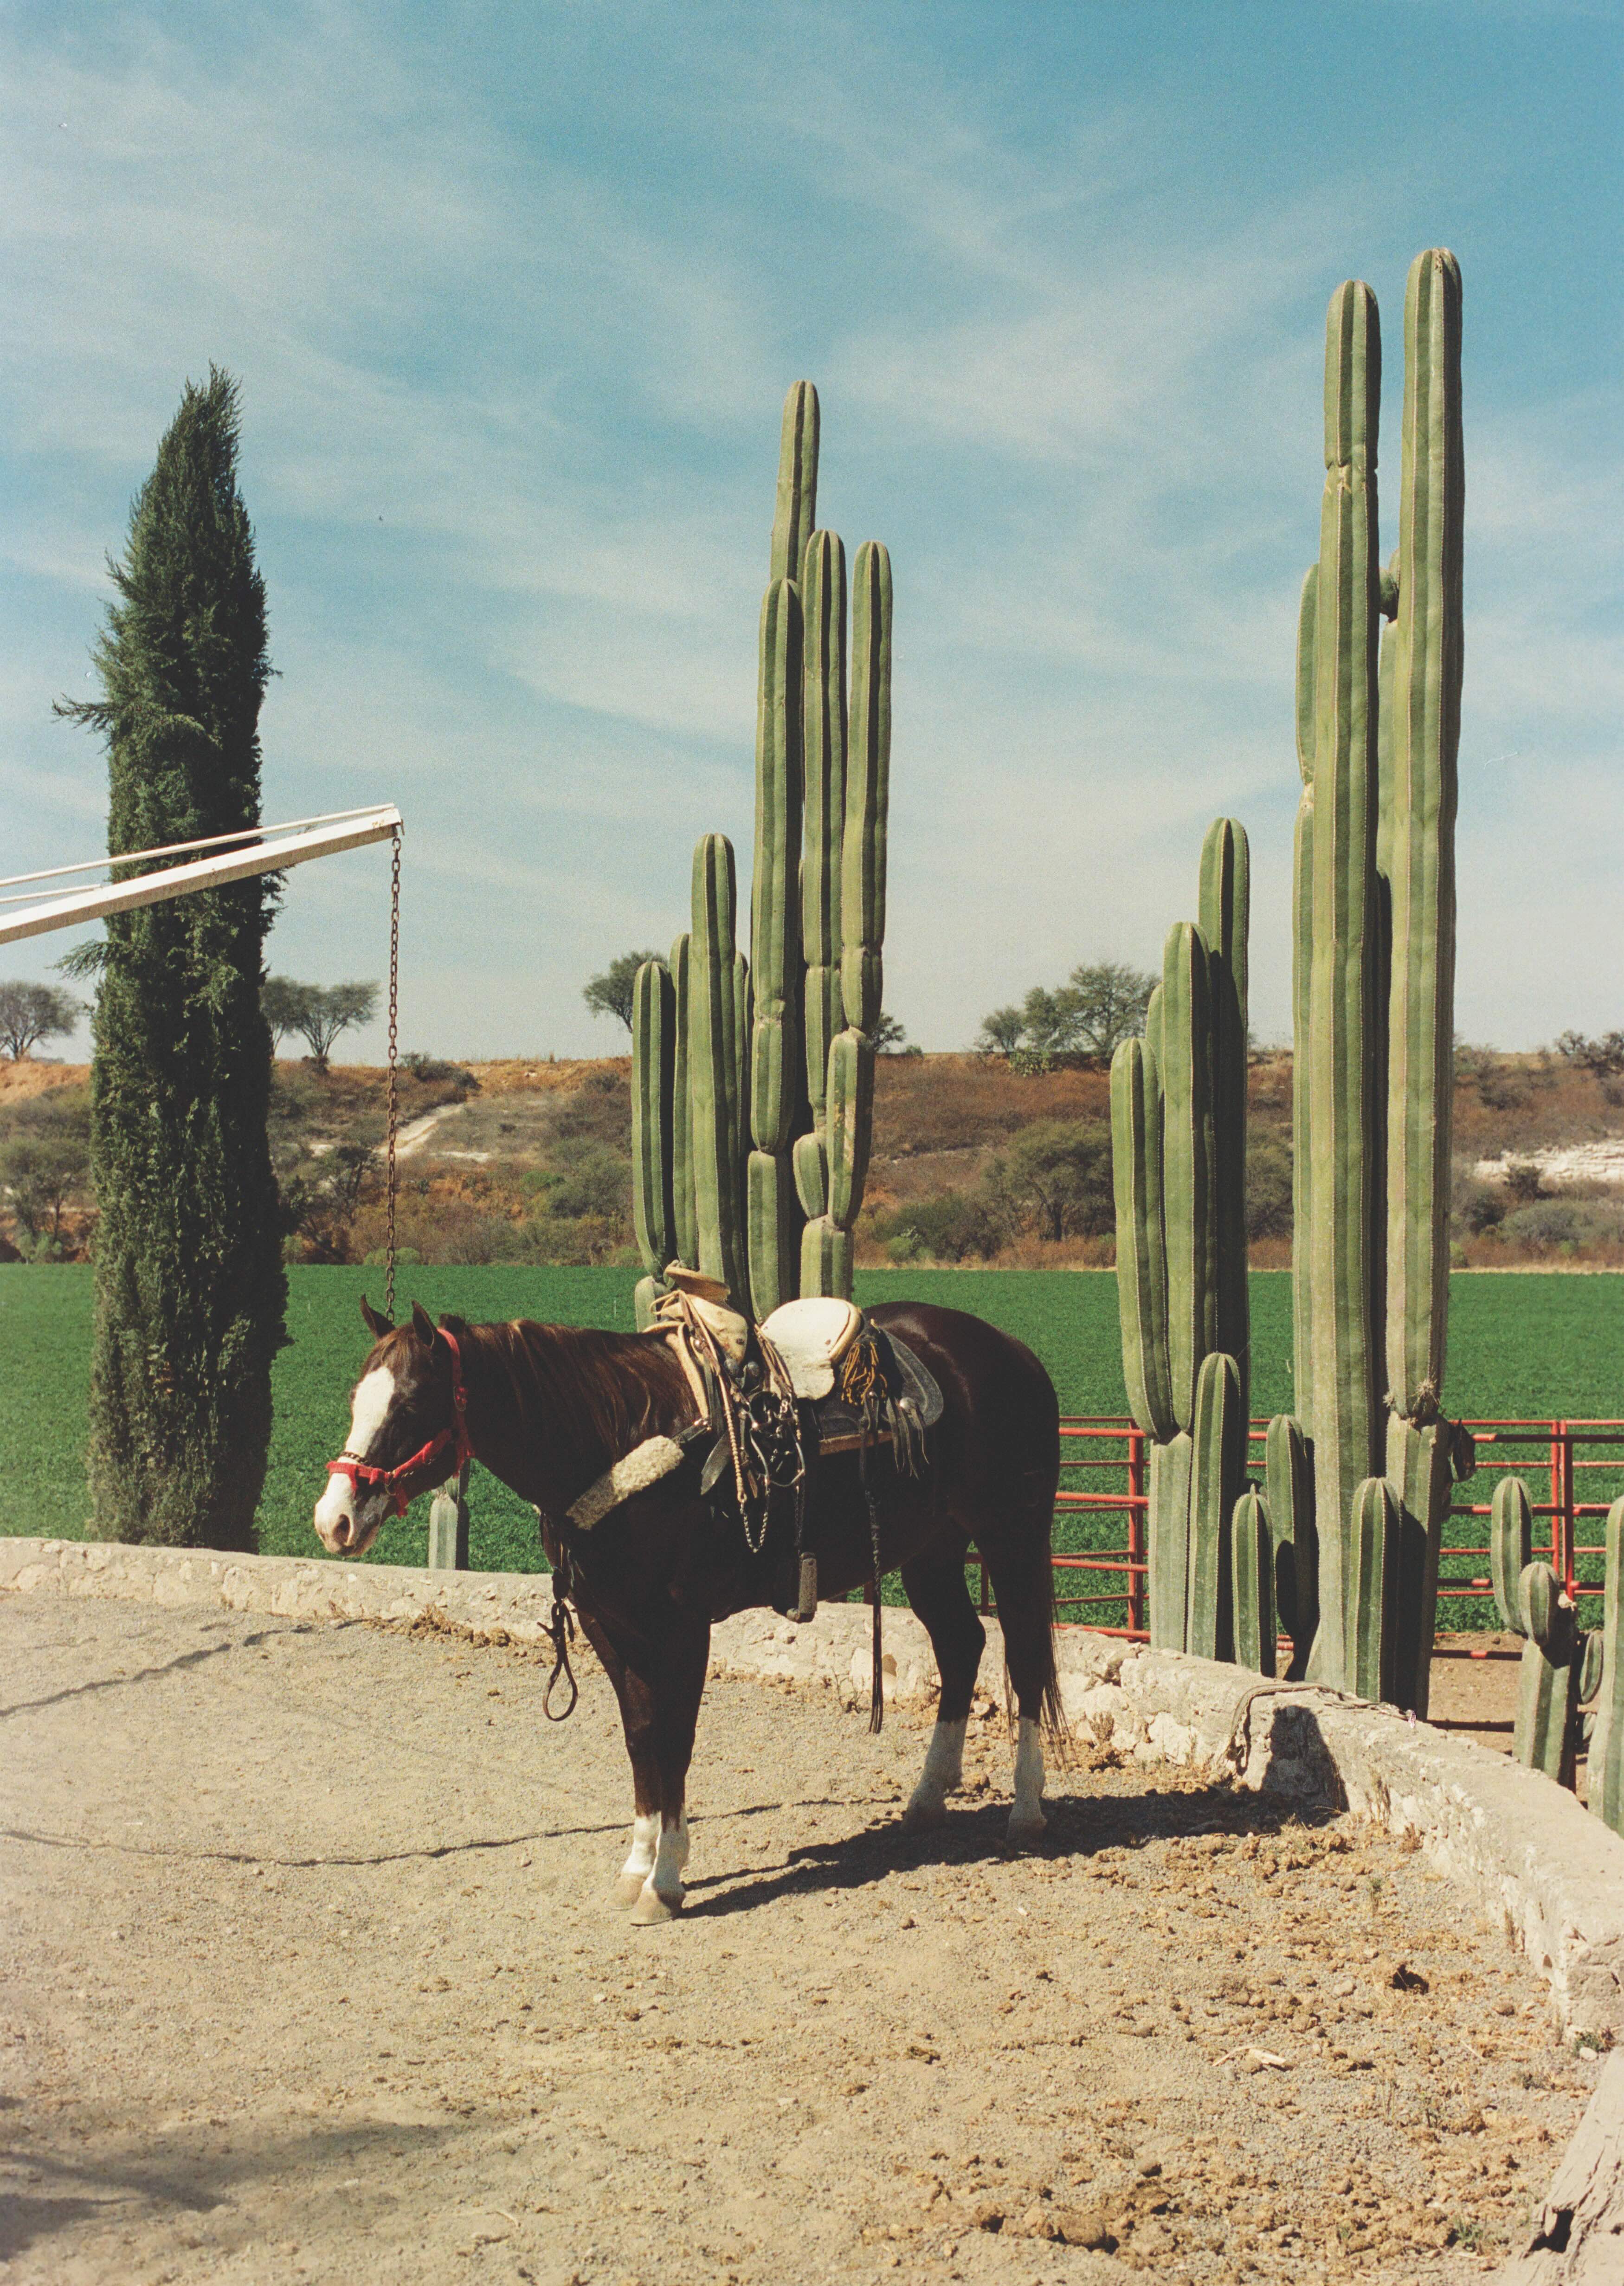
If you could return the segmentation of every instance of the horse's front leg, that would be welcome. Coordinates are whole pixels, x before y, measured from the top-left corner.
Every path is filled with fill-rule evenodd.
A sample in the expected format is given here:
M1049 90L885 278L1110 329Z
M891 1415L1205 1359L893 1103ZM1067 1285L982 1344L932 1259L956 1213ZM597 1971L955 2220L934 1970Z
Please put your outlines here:
M635 1906L655 1866L661 1825L659 1771L653 1748L654 1695L595 1614L578 1605L581 1627L609 1677L619 1704L634 1786L634 1815L629 1851L611 1896L614 1904L625 1910Z
M630 1915L635 1925L651 1926L671 1919L682 1905L683 1876L690 1849L686 1807L686 1783L708 1664L710 1628L708 1620L674 1609L665 1629L652 1689L651 1749L658 1775L660 1809L652 1864Z

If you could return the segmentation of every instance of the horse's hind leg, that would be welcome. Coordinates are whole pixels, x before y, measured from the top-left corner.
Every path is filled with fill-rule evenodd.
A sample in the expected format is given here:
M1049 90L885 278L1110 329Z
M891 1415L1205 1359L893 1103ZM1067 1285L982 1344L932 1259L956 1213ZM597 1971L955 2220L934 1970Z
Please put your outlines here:
M670 1920L681 1909L684 1895L682 1875L690 1853L685 1802L686 1782L708 1665L710 1632L708 1622L674 1613L663 1648L651 1745L658 1778L660 1808L658 1833L652 1864L630 1916L635 1926L650 1926Z
M942 1679L938 1711L921 1776L903 1815L904 1831L925 1830L944 1823L946 1797L961 1784L964 1751L971 1699L985 1643L985 1631L971 1601L965 1578L964 1543L957 1541L945 1551L933 1550L903 1567L902 1579L911 1607L929 1634Z
M1043 1806L1045 1775L1043 1729L1046 1719L1052 1727L1059 1721L1052 1635L1052 1578L1046 1517L1041 1542L1035 1532L1021 1535L1032 1543L1015 1551L1006 1545L988 1560L1004 1638L1008 1679L1017 1714L1012 1809L1006 1833L1011 1845L1017 1848L1035 1846L1046 1832L1047 1820Z

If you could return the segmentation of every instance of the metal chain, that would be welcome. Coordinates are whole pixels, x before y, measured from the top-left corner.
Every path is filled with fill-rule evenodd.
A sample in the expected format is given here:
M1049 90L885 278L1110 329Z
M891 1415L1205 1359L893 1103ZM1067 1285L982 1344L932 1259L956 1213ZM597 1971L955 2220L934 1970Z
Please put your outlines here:
M398 1101L397 1086L400 859L401 831L398 827L392 837L391 895L387 1062L386 1274L383 1315L393 1323L396 1258L397 1154Z

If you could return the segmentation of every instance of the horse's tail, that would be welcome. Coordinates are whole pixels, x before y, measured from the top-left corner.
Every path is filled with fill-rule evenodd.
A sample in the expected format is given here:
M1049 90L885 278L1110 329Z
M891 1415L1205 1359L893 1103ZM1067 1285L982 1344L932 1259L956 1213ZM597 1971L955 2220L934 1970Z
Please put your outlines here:
M1056 1664L1053 1569L1052 1562L1045 1560L1044 1625L1039 1648L1042 1659L1039 1722L1048 1756L1057 1767L1068 1768L1073 1761L1070 1725L1066 1716ZM1017 1697L1010 1675L1006 1632L1004 1637L1004 1695L1012 1738L1016 1729Z

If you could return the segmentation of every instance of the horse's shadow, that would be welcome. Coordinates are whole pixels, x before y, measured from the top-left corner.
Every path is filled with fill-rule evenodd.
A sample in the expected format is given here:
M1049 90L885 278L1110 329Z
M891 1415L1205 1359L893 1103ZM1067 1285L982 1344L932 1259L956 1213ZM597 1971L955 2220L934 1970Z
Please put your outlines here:
M898 1872L973 1866L1020 1855L1051 1860L1085 1860L1106 1849L1137 1849L1158 1839L1175 1841L1215 1833L1265 1837L1292 1825L1322 1825L1339 1813L1330 1802L1306 1805L1220 1785L1194 1791L1147 1788L1134 1794L1091 1796L1065 1792L1045 1799L1049 1829L1036 1850L1013 1853L1006 1841L1008 1803L997 1799L968 1807L950 1807L945 1824L917 1833L903 1831L898 1817L875 1821L861 1831L792 1849L779 1864L745 1874L726 1872L697 1878L688 1884L686 1917L710 1918L752 1911L784 1897L869 1888Z

